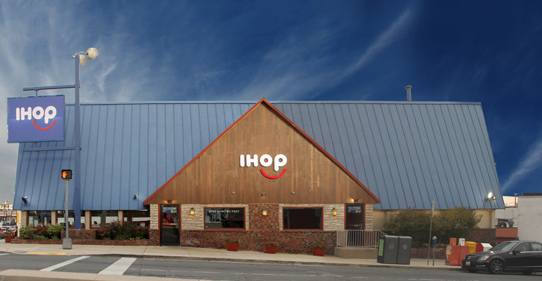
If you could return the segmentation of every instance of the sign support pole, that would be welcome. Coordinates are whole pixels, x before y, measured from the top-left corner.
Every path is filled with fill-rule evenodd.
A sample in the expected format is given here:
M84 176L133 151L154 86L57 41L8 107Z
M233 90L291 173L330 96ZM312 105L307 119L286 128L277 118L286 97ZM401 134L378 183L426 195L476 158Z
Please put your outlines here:
M67 178L66 183L65 202L65 211L64 215L65 231L65 237L63 240L63 249L67 249L68 250L72 249L72 240L69 236L68 209L68 204L69 198L68 194L69 188L69 181Z

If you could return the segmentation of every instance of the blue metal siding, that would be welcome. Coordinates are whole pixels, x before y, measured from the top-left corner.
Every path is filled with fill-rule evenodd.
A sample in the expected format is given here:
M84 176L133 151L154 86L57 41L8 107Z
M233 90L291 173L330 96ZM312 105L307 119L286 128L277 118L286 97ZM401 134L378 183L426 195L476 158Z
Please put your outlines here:
M273 104L332 155L374 193L383 202L374 206L375 209L402 209L406 208L429 209L433 200L438 210L462 206L476 209L504 208L482 109L479 104L467 103L343 102L278 102ZM232 103L197 103L168 102L162 103L132 103L86 104L81 106L82 140L82 210L125 210L144 209L142 202L169 179L255 104L250 102ZM73 151L22 151L32 147L33 143L21 143L19 151L15 199L15 209L30 210L64 210L64 183L57 174L62 169L73 168ZM73 146L73 104L66 107L66 146ZM40 147L63 147L65 142L42 142ZM485 201L488 191L494 191L497 201ZM25 206L19 198L28 196L29 204ZM70 193L73 197L73 187L70 182Z

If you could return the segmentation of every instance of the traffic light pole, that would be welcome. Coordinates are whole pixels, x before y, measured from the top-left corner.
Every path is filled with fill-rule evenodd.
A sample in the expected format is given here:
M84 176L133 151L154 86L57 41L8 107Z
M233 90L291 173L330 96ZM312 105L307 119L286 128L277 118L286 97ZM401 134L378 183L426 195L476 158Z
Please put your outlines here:
M72 249L72 240L69 236L68 209L68 202L69 198L68 194L69 186L69 181L70 180L66 179L66 183L65 202L65 211L64 215L65 231L65 237L63 240L63 249Z

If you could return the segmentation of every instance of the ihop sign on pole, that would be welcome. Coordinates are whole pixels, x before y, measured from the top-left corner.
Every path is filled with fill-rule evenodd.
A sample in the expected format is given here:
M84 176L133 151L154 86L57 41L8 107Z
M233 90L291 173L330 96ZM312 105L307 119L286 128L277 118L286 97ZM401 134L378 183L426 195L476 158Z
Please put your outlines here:
M64 140L64 112L65 98L62 94L55 96L46 96L15 98L8 98L8 143L23 142L52 141L59 141Z

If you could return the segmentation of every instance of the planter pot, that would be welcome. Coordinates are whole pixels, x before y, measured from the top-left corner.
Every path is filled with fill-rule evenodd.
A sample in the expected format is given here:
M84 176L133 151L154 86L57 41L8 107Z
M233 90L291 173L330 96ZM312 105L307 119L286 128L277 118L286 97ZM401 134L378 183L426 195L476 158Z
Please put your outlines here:
M239 243L232 243L228 242L226 243L227 245L227 251L238 251L239 247Z
M313 250L313 254L316 256L324 256L325 254L325 249L315 248Z
M14 237L14 235L9 235L5 237L5 243L11 243L11 241Z
M276 252L277 246L265 245L264 246L264 253L273 254L277 253Z

